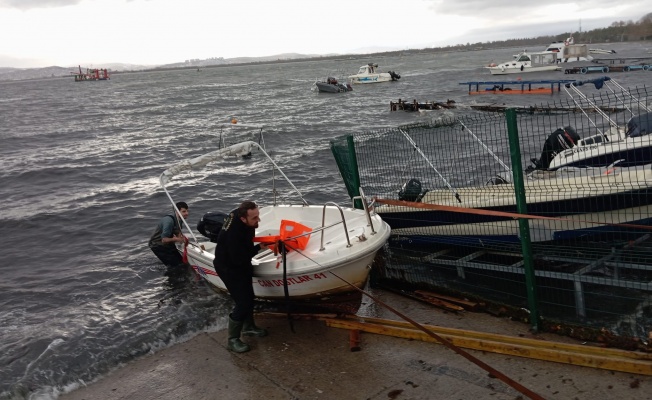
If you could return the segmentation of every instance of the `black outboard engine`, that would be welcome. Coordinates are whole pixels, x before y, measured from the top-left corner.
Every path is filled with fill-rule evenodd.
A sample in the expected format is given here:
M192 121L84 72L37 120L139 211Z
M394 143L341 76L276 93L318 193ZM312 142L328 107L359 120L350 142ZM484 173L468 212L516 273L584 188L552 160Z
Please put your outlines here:
M646 135L652 133L652 112L647 112L649 113L639 115L630 119L627 124L627 128L626 137L637 137Z
M401 76L393 71L389 71L388 73L389 73L393 81L399 80Z
M558 153L567 149L573 148L581 138L572 127L568 126L563 128L559 128L546 139L541 155L540 159L532 159L532 161L535 165L536 169L548 169L551 162Z
M200 233L206 237L212 242L216 243L219 233L221 230L225 220L229 215L224 213L218 212L208 212L201 218L197 225L197 229Z
M418 179L412 178L403 185L401 189L398 193L398 198L403 201L418 202L423 198L427 191L422 188L422 184Z

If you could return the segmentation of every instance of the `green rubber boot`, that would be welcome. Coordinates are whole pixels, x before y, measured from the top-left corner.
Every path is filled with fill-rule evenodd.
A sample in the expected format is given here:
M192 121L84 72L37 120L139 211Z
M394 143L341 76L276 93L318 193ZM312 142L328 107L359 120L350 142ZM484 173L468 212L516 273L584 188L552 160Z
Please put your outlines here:
M260 328L256 326L252 315L244 321L242 334L246 336L250 336L263 337L269 335L266 329Z
M244 322L240 322L236 321L229 317L228 332L228 350L238 353L244 353L250 350L250 346L240 340L240 335L242 331Z

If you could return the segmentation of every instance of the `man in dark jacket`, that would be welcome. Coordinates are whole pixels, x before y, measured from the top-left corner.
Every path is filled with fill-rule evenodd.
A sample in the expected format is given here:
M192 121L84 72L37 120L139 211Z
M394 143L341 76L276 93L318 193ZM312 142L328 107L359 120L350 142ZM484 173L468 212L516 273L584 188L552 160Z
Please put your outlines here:
M239 339L241 335L262 337L267 335L267 331L256 326L253 319L254 293L252 284L253 274L252 258L261 249L261 245L254 245L253 239L260 220L258 206L253 201L245 201L225 219L223 227L219 234L215 253L214 266L219 276L225 284L235 304L233 311L229 316L228 333L228 349L239 353L249 351L250 347Z
M175 243L184 243L186 239L181 233L181 218L186 219L189 214L188 204L184 202L178 202L175 205L178 212L163 217L159 222L149 240L149 246L153 253L168 267L177 267L185 265L180 254L176 247Z

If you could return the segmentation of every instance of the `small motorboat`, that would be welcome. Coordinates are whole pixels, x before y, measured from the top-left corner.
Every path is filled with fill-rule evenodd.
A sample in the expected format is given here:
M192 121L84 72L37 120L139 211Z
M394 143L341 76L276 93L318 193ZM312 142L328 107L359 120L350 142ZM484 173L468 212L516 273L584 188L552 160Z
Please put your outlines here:
M361 66L357 74L349 76L350 81L355 84L376 83L394 81L398 80L401 76L393 71L383 72L378 71L378 64L369 63L369 64Z
M555 171L533 171L524 182L528 214L544 217L530 221L530 237L533 243L584 238L612 231L614 226L604 225L591 221L607 221L611 224L625 224L648 225L652 224L652 197L648 197L652 189L652 164L624 168L613 166L590 168L566 168ZM399 201L384 201L384 205L376 206L376 210L391 227L394 235L416 242L426 242L464 245L518 243L522 234L518 220L513 214L518 212L514 184L504 180L493 184L461 188L425 190L417 179L411 179L403 187L399 195Z
M325 81L316 81L315 84L319 92L332 93L337 93L351 91L353 90L351 85L349 84L340 83L336 78L332 77L328 77Z
M566 91L579 107L581 105L572 97L573 93L579 96L593 106L596 116L602 118L607 123L607 129L600 129L598 121L591 120L591 125L596 127L599 133L583 138L571 126L559 128L549 135L544 144L540 158L531 159L534 169L553 170L563 167L601 167L616 164L620 167L630 167L639 165L652 164L652 108L634 98L631 93L609 77L603 77L581 81L575 81L564 85ZM631 111L631 116L624 126L620 126L597 106L592 100L577 88L586 84L593 84L598 90L605 85L623 101L628 98L632 98L632 103L639 104L643 112L637 114Z
M515 56L515 60L502 63L496 65L492 64L486 67L492 75L518 74L532 72L560 71L561 69L557 62L557 53L553 52L548 52L532 53L522 52Z
M240 158L255 149L264 154L274 170L284 178L300 199L299 204L272 204L259 207L261 222L256 232L257 241L265 242L281 240L289 250L286 254L265 249L252 258L254 269L253 285L255 296L260 299L271 300L284 300L286 295L294 300L319 301L341 294L349 294L364 286L367 281L375 254L384 246L390 234L390 227L370 208L364 195L354 199L362 204L363 209L341 206L329 201L321 205L309 205L298 190L261 146L250 140L175 164L160 175L160 184L174 207L174 202L166 187L172 178L182 173L205 167L209 164L230 157ZM179 251L187 256L188 261L199 274L216 288L226 291L226 287L213 266L216 238L221 225L205 234L206 238L196 235L184 219L183 223L190 239L187 244L179 247ZM297 229L288 235L287 226Z

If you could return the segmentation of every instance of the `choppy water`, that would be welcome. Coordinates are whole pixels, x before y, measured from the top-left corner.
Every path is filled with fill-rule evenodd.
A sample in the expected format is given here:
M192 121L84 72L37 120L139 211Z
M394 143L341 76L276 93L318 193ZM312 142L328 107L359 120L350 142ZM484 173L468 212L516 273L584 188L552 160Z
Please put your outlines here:
M328 140L339 135L415 122L417 114L389 111L389 102L399 98L426 101L486 102L469 96L459 82L474 80L510 80L493 77L479 67L491 61L509 60L517 48L496 51L413 55L275 64L113 75L111 81L74 83L71 78L0 83L0 195L4 204L0 219L4 231L0 286L0 399L51 399L83 382L89 382L125 362L205 331L222 329L231 306L229 298L216 293L201 282L172 280L145 244L158 219L170 210L169 202L158 185L158 176L170 164L218 148L221 125L235 116L244 122L263 124L267 148L309 202L350 202L328 147ZM269 173L255 159L230 161L225 169L196 174L183 185L172 184L172 195L191 204L191 227L206 211L228 211L243 199L269 200ZM355 86L353 93L321 94L310 90L315 79L340 72L351 74L368 62L377 62L383 71L392 69L403 76L398 83ZM611 75L625 85L638 85L649 81L652 73L641 71ZM625 55L647 51L646 44L609 45ZM544 102L551 96L519 98L509 102ZM531 79L568 79L559 73Z

